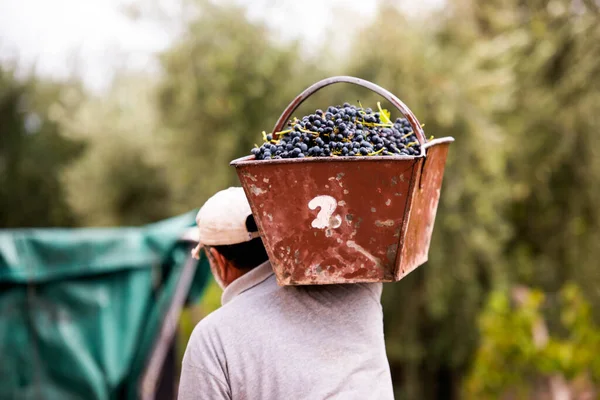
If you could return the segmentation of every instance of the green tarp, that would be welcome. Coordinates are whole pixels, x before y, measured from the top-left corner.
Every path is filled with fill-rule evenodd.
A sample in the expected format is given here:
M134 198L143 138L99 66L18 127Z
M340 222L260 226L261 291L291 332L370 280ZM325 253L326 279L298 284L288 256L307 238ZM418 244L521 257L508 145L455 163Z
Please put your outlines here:
M181 216L140 228L49 229L0 230L0 399L92 399L137 399L137 385L151 349L189 254L190 244L178 240L185 230L194 225L195 211ZM188 297L191 302L201 294L209 277L208 262L203 258L197 266Z

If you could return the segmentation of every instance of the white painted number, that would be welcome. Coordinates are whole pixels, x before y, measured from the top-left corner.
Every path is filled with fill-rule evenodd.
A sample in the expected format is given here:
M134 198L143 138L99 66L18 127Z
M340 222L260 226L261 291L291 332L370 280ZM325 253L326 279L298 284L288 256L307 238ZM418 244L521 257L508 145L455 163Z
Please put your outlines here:
M321 195L312 199L308 204L309 209L313 210L321 208L316 217L312 222L311 226L318 229L337 228L341 225L342 220L340 216L334 213L337 206L337 200L331 196L325 195Z

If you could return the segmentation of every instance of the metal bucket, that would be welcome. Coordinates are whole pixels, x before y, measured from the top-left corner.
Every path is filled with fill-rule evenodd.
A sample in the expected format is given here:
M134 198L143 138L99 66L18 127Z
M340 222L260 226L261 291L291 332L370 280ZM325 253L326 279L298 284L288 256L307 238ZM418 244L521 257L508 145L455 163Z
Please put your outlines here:
M416 156L344 157L327 157L269 160L255 160L253 155L232 161L247 196L260 233L280 285L292 285L398 281L427 260L449 144L455 140L451 137L426 141L420 123L404 103L386 90L370 82L351 77L332 77L316 83L299 95L285 110L272 131L279 132L299 105L313 93L330 84L341 82L353 83L370 89L387 99L408 119L421 145L421 154Z

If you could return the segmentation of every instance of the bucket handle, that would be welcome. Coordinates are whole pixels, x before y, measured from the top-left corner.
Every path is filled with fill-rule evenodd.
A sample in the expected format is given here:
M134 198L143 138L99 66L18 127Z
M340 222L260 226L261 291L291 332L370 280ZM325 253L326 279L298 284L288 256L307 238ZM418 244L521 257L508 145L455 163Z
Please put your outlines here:
M336 76L321 80L307 88L292 101L283 112L277 121L273 129L273 133L281 131L295 110L309 97L316 92L325 87L333 84L342 82L354 84L369 89L383 97L396 107L409 122L415 134L420 145L420 155L425 157L425 147L426 139L420 123L416 117L405 104L389 91L373 83L359 78L348 76Z

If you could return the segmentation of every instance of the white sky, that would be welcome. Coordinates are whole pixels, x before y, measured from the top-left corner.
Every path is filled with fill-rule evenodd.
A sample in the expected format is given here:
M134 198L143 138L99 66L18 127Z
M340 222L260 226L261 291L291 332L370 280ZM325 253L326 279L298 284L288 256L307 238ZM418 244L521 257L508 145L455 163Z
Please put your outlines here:
M74 63L87 85L94 89L101 89L110 83L113 71L119 67L141 68L148 71L156 68L152 54L168 46L175 34L167 31L166 27L159 24L129 20L123 13L123 7L131 3L141 3L145 0L0 0L0 60L7 60L18 58L21 67L35 66L37 72L41 74L62 77L68 76L72 71ZM318 41L327 30L327 22L336 17L348 18L348 28L354 28L358 21L365 24L374 14L377 4L376 0L235 0L243 4L252 4L249 16L265 19L282 38L301 38L309 45ZM412 1L404 0L405 9L416 12L415 3L421 4L416 8L439 5L443 0Z

